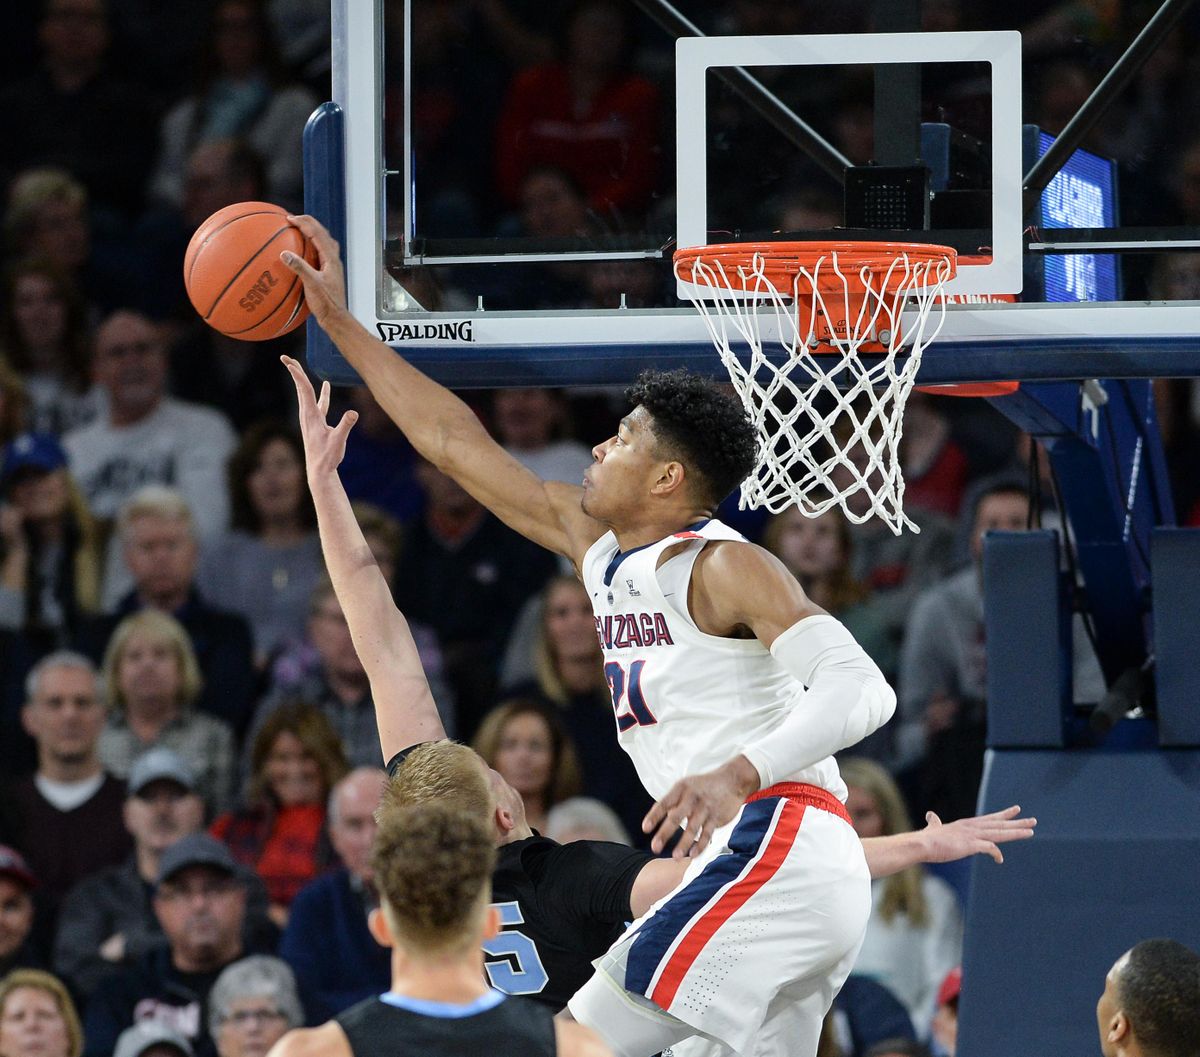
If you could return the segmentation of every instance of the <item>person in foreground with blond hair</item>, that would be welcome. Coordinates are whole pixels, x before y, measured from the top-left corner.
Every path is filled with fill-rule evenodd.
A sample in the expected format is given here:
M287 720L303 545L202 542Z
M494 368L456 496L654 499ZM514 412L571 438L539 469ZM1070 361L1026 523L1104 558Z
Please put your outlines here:
M430 803L397 808L382 815L371 860L381 903L368 919L373 936L391 951L391 990L359 1003L318 1028L290 1032L272 1050L269 1057L396 1057L403 1054L443 1057L465 1053L487 1053L493 1057L604 1057L610 1052L589 1029L569 1021L556 1020L547 1007L503 994L485 984L481 944L498 933L500 915L489 903L496 856L494 836L480 817L450 805Z

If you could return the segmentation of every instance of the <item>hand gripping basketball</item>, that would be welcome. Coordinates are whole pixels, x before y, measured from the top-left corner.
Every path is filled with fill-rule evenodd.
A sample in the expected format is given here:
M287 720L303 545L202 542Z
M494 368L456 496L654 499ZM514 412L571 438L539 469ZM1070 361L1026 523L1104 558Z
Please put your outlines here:
M306 236L316 248L318 260L317 268L292 251L285 251L280 255L282 262L299 276L303 283L308 307L319 324L323 325L330 317L346 308L345 280L339 245L322 225L309 215L296 215L286 218Z

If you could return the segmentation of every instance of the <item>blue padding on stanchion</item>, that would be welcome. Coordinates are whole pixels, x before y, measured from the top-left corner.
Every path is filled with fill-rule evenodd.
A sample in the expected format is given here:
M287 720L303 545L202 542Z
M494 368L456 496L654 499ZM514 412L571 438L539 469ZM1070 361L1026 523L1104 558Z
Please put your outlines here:
M1158 528L1151 535L1151 559L1155 645L1155 658L1159 743L1165 747L1200 747L1200 529Z
M1197 911L1196 881L1200 854L1200 752L1180 750L1141 752L996 750L988 752L979 810L992 811L1016 803L1039 820L1034 839L1004 846L1004 865L975 856L966 924L963 983L959 1012L958 1052L973 1057L1089 1055L1098 1053L1095 1006L1110 965L1127 949L1145 938L1170 937L1200 951L1200 915Z
M303 136L304 211L323 224L337 242L344 245L346 230L345 195L344 112L334 102L324 102L309 117ZM329 378L340 367L343 374L348 367L326 334L311 316L306 323L306 354L308 369L321 378ZM347 384L358 379L354 376L346 380Z
M1064 747L1065 721L1071 698L1071 631L1058 564L1057 533L1047 531L987 534L984 549L984 613L987 662L988 743L990 747Z

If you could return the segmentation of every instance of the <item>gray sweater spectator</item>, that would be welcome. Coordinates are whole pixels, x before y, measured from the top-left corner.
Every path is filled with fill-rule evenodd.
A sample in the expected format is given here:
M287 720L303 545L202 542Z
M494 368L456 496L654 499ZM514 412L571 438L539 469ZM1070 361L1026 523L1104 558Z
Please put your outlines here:
M105 976L142 958L155 946L165 942L161 926L154 913L151 896L164 851L183 837L201 830L204 818L204 802L196 792L192 771L176 752L159 746L139 756L131 771L123 814L125 825L134 841L134 853L121 864L103 870L79 882L64 902L53 954L55 972L69 980L79 995L89 996ZM270 934L273 928L267 917L267 894L260 880L248 869L241 870L247 891L246 938L252 945L252 936Z
M111 711L99 745L100 757L112 772L122 778L130 774L135 760L148 749L160 745L171 748L196 768L196 788L213 816L232 804L236 763L233 733L227 724L194 709L202 680L187 633L174 618L153 610L145 610L123 620L115 630L106 651L103 672L106 693Z
M166 395L168 360L162 333L150 320L132 311L117 311L97 331L93 363L94 378L108 396L108 414L63 438L74 474L96 518L111 522L125 501L146 484L170 485L178 490L193 511L198 537L203 540L221 533L228 525L229 505L225 485L225 464L236 440L228 421L217 411L176 400ZM111 545L107 556L103 600L110 609L132 586L132 579L121 558L119 546Z

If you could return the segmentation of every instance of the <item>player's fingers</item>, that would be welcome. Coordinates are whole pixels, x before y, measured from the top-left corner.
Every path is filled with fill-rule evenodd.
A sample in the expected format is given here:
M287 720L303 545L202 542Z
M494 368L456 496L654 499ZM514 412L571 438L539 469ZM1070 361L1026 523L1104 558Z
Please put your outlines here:
M283 251L279 256L285 266L297 273L304 280L319 281L319 274L310 264L301 257L290 251Z
M323 267L339 259L339 246L337 242L323 225L310 215L287 216L288 221L300 229L302 233L312 241L317 249L320 262Z
M667 804L674 791L673 789L667 796L653 805L647 813L642 823L642 831L646 834L652 833L659 825L668 810Z
M296 389L303 423L304 419L315 407L315 394L311 383L299 362L283 354L280 358L291 376Z
M682 820L687 814L686 808L678 802L668 809L657 830L651 842L651 848L656 854L661 851L680 828Z
M996 844L990 841L983 841L983 846L980 850L989 855L993 860L999 864L1003 863L1003 856L1000 850Z
M320 392L316 403L317 409L323 418L327 418L329 408L331 391L329 383L326 379L322 383Z
M344 440L358 419L358 412L354 410L348 410L343 415L341 419L335 428L334 433L336 439L340 441Z
M940 818L934 811L927 811L925 817L927 825L934 827L943 825Z

